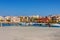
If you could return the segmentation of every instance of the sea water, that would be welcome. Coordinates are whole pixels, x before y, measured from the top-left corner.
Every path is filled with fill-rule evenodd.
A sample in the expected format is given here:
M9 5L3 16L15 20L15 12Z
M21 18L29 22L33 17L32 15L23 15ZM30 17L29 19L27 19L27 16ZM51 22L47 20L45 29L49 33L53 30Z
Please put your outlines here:
M10 27L8 26L29 26L40 27L49 27L46 25L38 24L28 25L24 25L20 23L13 23L15 24L11 23L0 23L0 26L6 27L6 26ZM60 26L50 26L53 27L60 27Z

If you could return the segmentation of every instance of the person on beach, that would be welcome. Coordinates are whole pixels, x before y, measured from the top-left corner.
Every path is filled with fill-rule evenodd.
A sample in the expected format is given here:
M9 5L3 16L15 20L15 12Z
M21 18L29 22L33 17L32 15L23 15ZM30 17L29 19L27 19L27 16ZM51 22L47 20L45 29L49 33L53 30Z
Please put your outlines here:
M48 27L50 27L50 23L48 23Z
M45 24L49 27L50 27L50 23Z

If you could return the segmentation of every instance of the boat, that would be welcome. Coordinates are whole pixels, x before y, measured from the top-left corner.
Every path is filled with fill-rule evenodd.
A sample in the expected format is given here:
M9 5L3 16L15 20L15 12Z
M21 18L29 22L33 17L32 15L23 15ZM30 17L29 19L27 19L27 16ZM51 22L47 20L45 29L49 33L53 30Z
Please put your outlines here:
M45 27L46 26L45 23L32 23L32 26L41 26Z
M32 23L19 23L23 26L44 26L45 27L46 26L45 23L36 23L30 22Z
M51 27L60 27L60 24L54 23L56 24L50 24Z
M33 24L31 23L22 23L24 22L20 23L20 26L29 26Z

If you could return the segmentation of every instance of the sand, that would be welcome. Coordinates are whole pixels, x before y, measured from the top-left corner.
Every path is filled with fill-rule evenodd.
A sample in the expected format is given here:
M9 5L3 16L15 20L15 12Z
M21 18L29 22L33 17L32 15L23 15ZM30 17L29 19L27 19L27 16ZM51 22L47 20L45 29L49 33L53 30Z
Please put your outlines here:
M49 27L51 28L47 27L0 27L0 40L60 40L60 28L55 28Z

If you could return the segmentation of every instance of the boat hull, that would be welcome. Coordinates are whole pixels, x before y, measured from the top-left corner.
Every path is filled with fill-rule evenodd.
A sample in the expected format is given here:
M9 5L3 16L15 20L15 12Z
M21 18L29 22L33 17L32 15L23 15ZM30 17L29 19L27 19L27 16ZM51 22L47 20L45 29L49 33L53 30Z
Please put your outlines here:
M50 24L50 26L55 27L60 27L60 24Z

